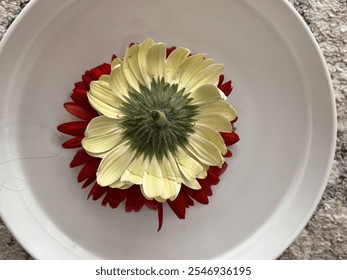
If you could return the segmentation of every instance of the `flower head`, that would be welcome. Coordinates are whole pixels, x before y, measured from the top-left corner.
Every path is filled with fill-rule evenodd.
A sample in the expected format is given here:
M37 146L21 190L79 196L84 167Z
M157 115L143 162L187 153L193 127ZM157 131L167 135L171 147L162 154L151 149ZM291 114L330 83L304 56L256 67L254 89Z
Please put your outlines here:
M112 61L110 74L101 76L98 80L91 82L87 95L90 105L100 114L91 120L86 128L82 146L89 155L101 159L96 175L97 183L101 186L107 186L124 190L134 185L139 185L142 193L149 200L154 199L160 202L176 199L183 184L194 190L202 189L198 179L206 178L210 166L222 167L227 149L221 134L233 132L231 122L236 119L236 112L229 103L225 101L226 97L218 87L219 78L224 69L223 65L217 63L212 59L208 59L205 54L191 55L189 49L177 48L166 57L166 44L156 43L150 38L139 44L134 44L127 49L123 59L116 58Z

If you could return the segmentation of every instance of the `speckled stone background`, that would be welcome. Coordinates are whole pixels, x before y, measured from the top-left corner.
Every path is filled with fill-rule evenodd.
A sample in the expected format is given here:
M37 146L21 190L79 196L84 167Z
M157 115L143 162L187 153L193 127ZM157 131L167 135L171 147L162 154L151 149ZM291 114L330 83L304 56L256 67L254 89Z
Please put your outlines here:
M282 255L279 259L347 259L347 142L347 106L346 102L347 88L347 0L289 0L300 14L311 29L323 52L331 75L335 93L338 116L337 148L333 167L327 187L322 199L313 216L305 228L295 241ZM30 255L25 252L12 236L0 220L0 259L31 259ZM7 28L29 0L0 0L0 40Z

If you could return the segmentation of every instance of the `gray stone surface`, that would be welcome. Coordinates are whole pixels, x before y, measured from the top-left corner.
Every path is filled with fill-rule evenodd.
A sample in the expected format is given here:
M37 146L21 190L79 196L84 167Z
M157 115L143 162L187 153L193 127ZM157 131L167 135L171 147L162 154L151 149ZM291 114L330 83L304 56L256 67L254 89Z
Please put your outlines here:
M338 137L336 153L333 167L327 187L322 199L313 216L305 228L294 242L282 255L279 259L347 259L347 165L346 161L347 153L347 106L346 102L347 88L347 0L289 0L301 15L312 31L321 48L328 65L332 79L336 98L338 117ZM0 259L31 259L30 255L23 250L0 220ZM0 0L0 40L13 20L29 0Z

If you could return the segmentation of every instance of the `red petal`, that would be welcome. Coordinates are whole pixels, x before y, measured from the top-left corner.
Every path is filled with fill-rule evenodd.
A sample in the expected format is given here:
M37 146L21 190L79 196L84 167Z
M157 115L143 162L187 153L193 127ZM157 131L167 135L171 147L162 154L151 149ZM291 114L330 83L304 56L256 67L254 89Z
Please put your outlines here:
M219 88L222 84L224 80L224 75L220 75L219 78L218 86Z
M71 168L85 164L95 159L95 158L86 153L84 149L80 149L76 154L70 164L70 166Z
M88 88L86 84L82 81L81 81L79 82L78 82L74 84L75 86L75 88L83 89L84 90L88 90Z
M67 102L69 103L65 103L64 106L68 112L77 117L81 119L83 119L89 121L93 118L99 115L95 112L97 111L92 112L81 106L77 104L72 102Z
M202 190L204 191L207 196L211 196L213 193L211 188L211 184L209 183L205 180L199 180L200 185L202 186Z
M172 48L167 48L166 53L166 59L171 53L171 52L175 50L177 48L175 47L170 47Z
M161 230L163 223L163 206L161 202L158 207L158 227L157 231L159 232Z
M186 192L190 197L191 197L197 201L202 204L208 204L209 201L207 196L205 192L201 189L199 190L195 190L188 188L187 187Z
M81 170L78 175L78 182L81 182L94 175L95 175L100 162L99 158L94 160L86 164Z
M103 195L107 192L108 188L109 187L102 187L96 183L95 183L88 196L88 200L92 195L93 199L93 200L97 200Z
M227 153L223 156L226 157L231 157L232 156L232 152L229 150L227 150Z
M82 147L81 142L84 137L82 136L78 136L80 137L76 137L71 139L67 141L62 144L63 147L68 149Z
M58 131L63 132L61 133L67 134L73 136L83 136L84 134L84 132L88 124L88 122L82 121L77 121L75 122L70 122L62 124L57 127Z
M219 89L223 91L226 96L229 96L232 91L232 83L233 82L229 81L227 82L222 85L218 86Z
M236 118L229 123L234 124L238 119L238 117L237 116Z
M181 189L180 193L178 195L174 201L172 201L168 200L167 202L170 207L180 220L181 219L185 219L186 207L186 201Z
M114 208L118 207L121 202L127 197L128 193L128 189L124 190L108 188L106 195L102 202L103 205L106 205L107 203L112 207L110 208Z
M112 61L117 58L117 55L113 54L112 57L111 61Z
M234 132L228 133L224 133L222 132L220 133L226 145L229 146L234 144L238 142L239 140L239 136Z
M126 212L130 212L133 211L137 212L141 210L145 203L146 198L143 196L138 186L132 186L134 187L129 188L127 199L125 207Z
M96 175L93 175L89 177L85 182L82 187L83 189L87 187L91 184L96 180Z

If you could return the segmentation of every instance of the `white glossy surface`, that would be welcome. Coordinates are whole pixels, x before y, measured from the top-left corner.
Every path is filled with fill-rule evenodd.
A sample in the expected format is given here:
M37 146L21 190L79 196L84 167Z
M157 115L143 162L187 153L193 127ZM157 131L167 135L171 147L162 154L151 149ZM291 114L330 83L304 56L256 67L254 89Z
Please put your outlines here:
M6 181L0 191L0 211L4 220L20 242L35 257L41 259L103 258L112 259L152 259L275 258L290 244L308 220L319 200L324 189L330 169L335 143L335 110L330 82L321 55L308 30L286 1L270 0L262 1L240 0L180 0L174 1L98 0L32 0L2 41L0 59L1 110L0 182ZM208 206L198 205L188 210L186 220L178 220L169 208L165 209L163 230L156 232L156 213L148 210L131 214L101 206L100 202L86 201L88 190L82 190L76 180L78 170L68 168L75 151L61 149L60 145L67 138L56 131L56 126L71 119L62 106L69 98L73 85L85 70L110 60L112 52L122 55L129 42L139 42L148 37L173 45L186 47L195 52L205 52L226 66L226 76L234 81L234 89L230 100L238 111L237 131L242 140L233 148L234 155Z

